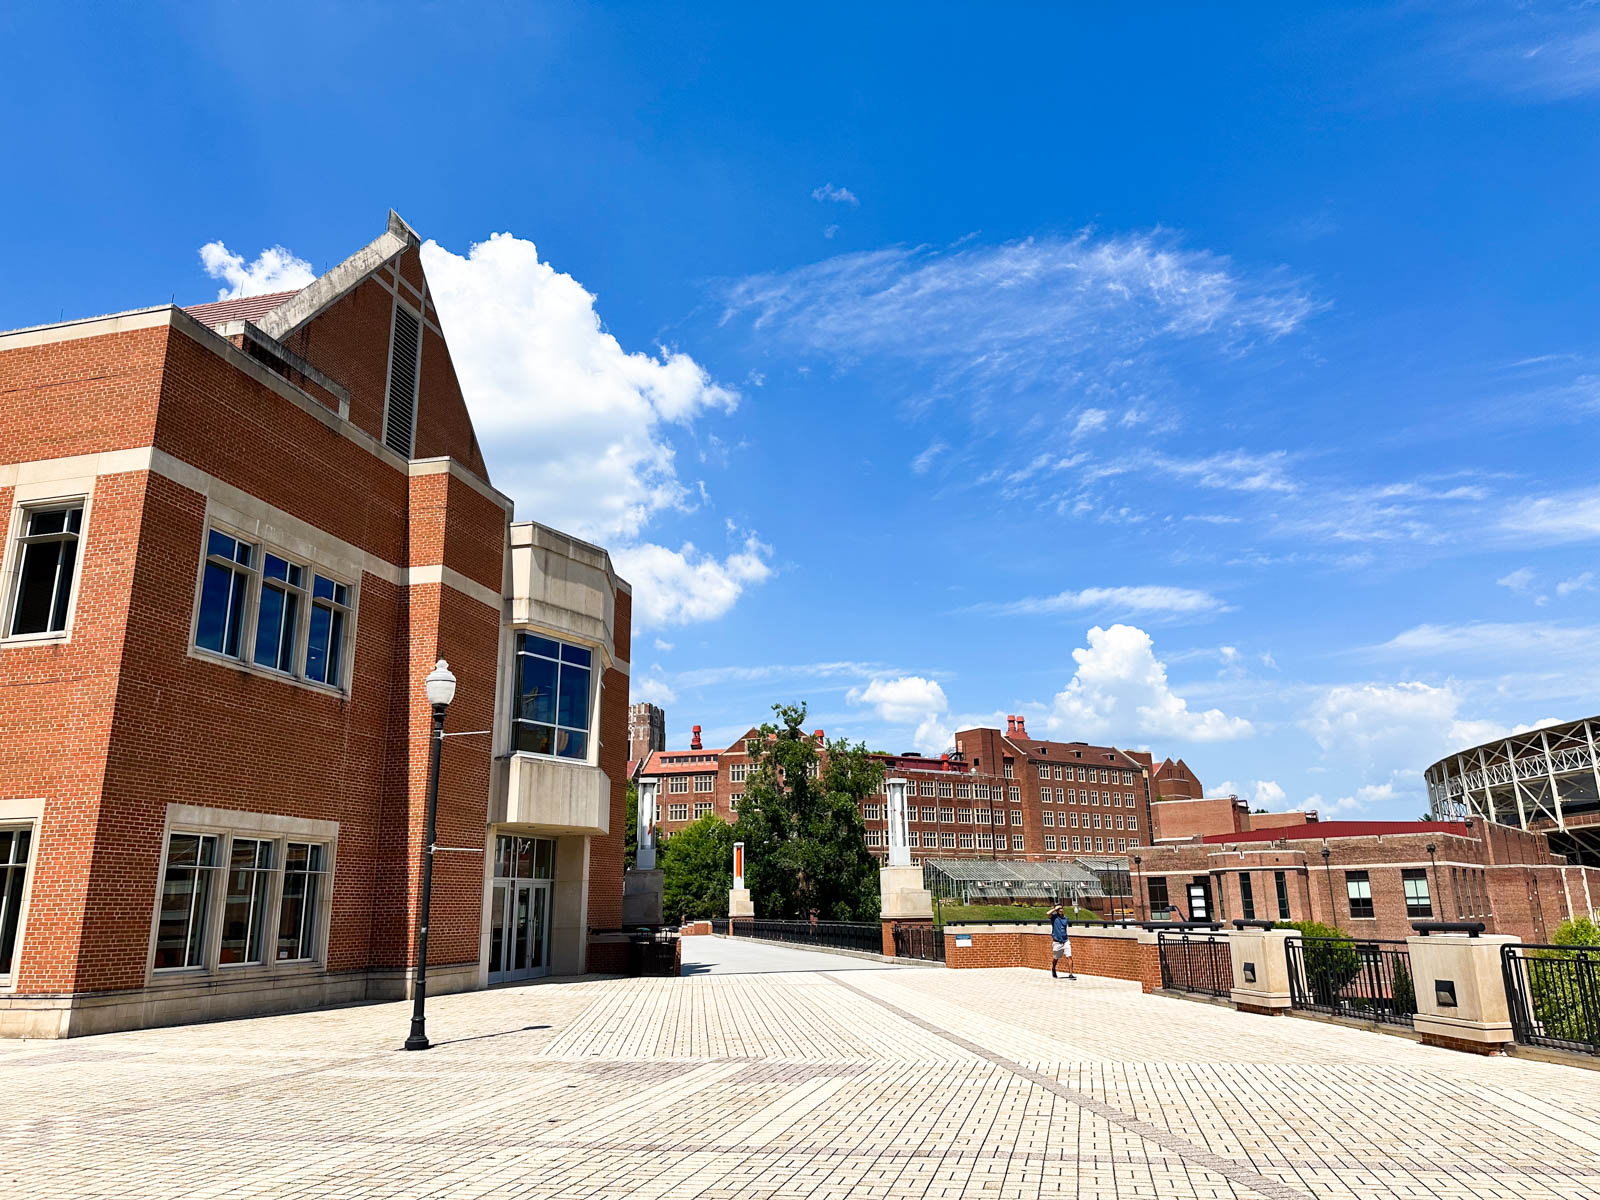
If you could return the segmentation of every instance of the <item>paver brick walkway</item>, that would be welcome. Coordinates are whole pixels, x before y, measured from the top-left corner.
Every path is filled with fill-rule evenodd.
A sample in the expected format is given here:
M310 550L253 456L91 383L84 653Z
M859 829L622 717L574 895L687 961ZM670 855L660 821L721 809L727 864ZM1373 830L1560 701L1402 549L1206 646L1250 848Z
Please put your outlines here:
M685 943L695 973L679 979L565 981L435 998L428 1007L435 1050L402 1053L409 1006L391 1004L56 1042L0 1042L0 1180L5 1196L158 1198L697 1197L713 1200L851 1196L940 1198L1317 1197L1600 1197L1600 1073L1517 1059L1479 1059L1369 1032L1152 996L1110 981L1053 982L1040 971L897 968L701 937Z

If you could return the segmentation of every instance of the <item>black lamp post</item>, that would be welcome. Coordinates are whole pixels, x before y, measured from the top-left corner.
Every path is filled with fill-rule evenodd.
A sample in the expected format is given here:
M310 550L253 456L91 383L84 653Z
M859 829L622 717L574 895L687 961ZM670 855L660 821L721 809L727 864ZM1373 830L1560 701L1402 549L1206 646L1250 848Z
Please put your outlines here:
M1442 893L1439 889L1436 856L1436 843L1430 842L1426 847L1430 857L1432 881L1430 885L1430 916L1434 907L1432 897L1435 893L1441 896L1440 907L1442 916Z
M425 1031L425 1015L427 964L427 943L430 914L431 888L435 847L438 783L444 724L447 710L456 692L456 681L445 660L440 659L425 681L425 693L432 712L432 720L423 869L423 884L417 945L417 969L413 989L413 1011L409 1035L404 1044L404 1050L425 1050L431 1046Z
M1321 856L1324 862L1330 901L1329 925L1336 927L1337 917L1333 886L1331 881L1330 850L1325 844L1321 850Z
M1148 911L1148 905L1140 903L1140 886L1142 879L1140 868L1142 864L1142 856L1135 855L1133 860L1135 867L1135 875L1134 896L1136 904L1136 917L1141 907Z

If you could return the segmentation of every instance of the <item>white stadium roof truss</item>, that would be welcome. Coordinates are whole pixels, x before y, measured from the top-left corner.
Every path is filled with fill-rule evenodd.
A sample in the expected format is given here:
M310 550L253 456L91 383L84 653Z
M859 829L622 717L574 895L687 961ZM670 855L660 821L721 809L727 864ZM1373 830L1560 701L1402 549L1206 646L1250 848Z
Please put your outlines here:
M1525 829L1538 829L1570 836L1572 848L1600 855L1600 716L1527 731L1490 741L1440 760L1425 772L1432 816L1452 820L1476 817Z

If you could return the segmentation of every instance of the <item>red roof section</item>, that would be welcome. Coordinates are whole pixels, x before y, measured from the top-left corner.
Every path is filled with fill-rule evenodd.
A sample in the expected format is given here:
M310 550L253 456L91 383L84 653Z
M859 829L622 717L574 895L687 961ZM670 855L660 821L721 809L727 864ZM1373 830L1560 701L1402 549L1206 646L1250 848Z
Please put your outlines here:
M1123 769L1130 765L1141 765L1126 753L1115 747L1098 746L1075 742L1069 743L1005 734L1005 740L1022 751L1030 758L1054 763L1103 766L1111 765Z
M298 294L298 289L282 292L230 299L184 308L185 312L207 325L212 327L238 320L256 321L274 311L289 299Z
M1243 832L1206 835L1201 840L1207 844L1216 844L1261 841L1319 841L1327 839L1415 834L1442 834L1470 836L1470 831L1464 823L1424 821L1324 821L1310 824L1274 827Z
M716 772L718 768L717 756L726 751L708 748L700 750L665 751L657 750L650 753L639 770L640 777L654 777L678 774L703 774Z

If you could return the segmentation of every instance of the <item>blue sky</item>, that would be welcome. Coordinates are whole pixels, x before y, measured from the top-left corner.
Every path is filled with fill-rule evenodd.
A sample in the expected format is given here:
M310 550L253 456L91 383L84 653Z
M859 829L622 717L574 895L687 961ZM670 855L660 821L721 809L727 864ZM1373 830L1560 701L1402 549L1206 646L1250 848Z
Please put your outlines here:
M719 744L788 699L808 700L816 724L891 749L941 749L954 727L1023 712L1032 731L1184 755L1205 781L1273 808L1312 803L1327 816L1414 817L1424 808L1420 771L1443 752L1515 727L1597 710L1599 273L1600 10L1583 3L1217 6L687 6L315 6L107 8L91 22L43 7L0 13L0 92L15 170L0 193L7 241L0 326L291 285L374 237L392 205L429 240L428 264L497 483L531 516L603 542L636 585L635 692L664 703L674 746L696 722Z

